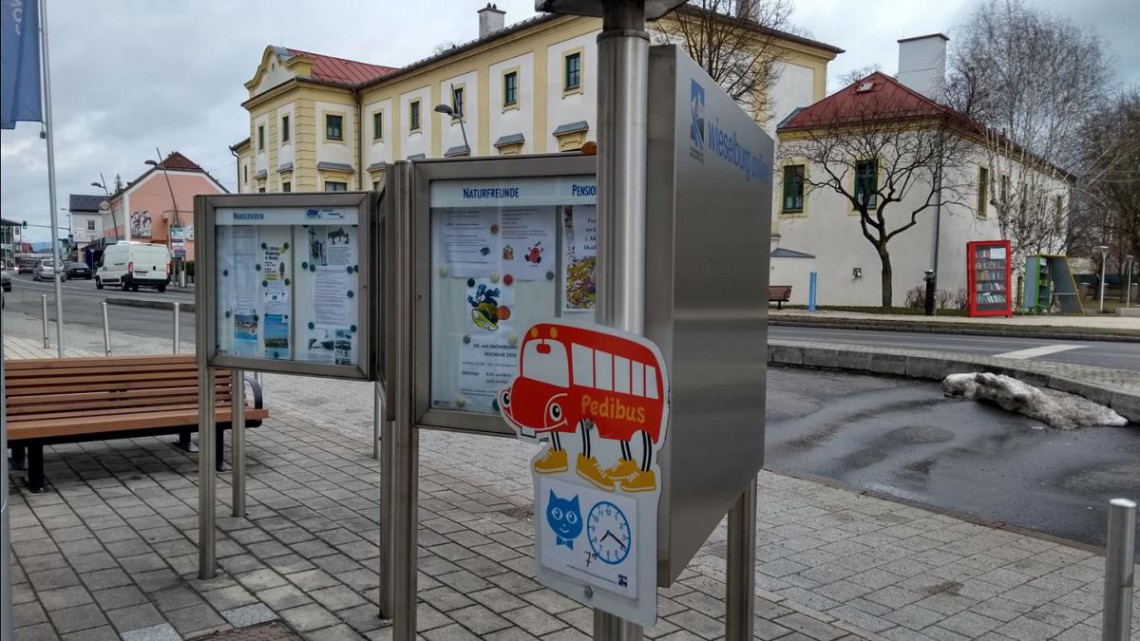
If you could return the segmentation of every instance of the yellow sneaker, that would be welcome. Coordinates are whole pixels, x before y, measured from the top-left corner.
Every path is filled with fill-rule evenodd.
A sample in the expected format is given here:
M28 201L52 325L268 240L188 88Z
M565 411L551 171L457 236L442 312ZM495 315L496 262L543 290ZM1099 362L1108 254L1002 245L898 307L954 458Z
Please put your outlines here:
M632 493L639 492L650 492L656 490L655 474L652 470L647 472L637 471L632 477L627 480L621 480L621 486L623 491Z
M556 450L550 447L547 452L546 456L534 463L534 470L540 474L551 474L568 471L568 457L565 450Z
M605 476L610 479L616 482L623 481L630 478L640 470L639 464L632 460L624 459L618 461L615 465L605 471Z
M578 454L576 467L578 475L585 479L597 487L607 491L614 491L616 483L605 476L596 458L592 457L587 458L582 454Z

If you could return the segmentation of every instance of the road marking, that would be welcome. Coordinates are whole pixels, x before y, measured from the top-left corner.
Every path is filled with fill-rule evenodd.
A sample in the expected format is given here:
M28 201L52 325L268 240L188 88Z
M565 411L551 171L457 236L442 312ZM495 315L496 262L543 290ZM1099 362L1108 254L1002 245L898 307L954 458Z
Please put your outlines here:
M997 357L1013 359L1027 359L1044 356L1077 349L1081 349L1085 347L1081 345L1071 345L1060 344L1056 345L1049 345L1033 348L998 354L994 355Z

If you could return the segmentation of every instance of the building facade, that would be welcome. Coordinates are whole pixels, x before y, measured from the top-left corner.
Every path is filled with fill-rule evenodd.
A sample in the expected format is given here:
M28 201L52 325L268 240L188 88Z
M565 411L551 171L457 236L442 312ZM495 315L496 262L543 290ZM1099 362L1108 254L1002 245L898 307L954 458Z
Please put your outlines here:
M250 96L242 105L249 113L251 136L231 148L237 159L237 181L240 192L328 191L375 188L390 163L403 159L551 153L576 150L596 137L597 37L601 29L601 20L574 16L543 15L505 27L505 13L490 5L478 11L480 38L424 60L396 69L280 47L267 47L252 79L245 84ZM763 122L772 132L781 115L819 100L825 95L827 64L841 49L782 32L763 31L758 36L771 37L780 51L780 78L765 101L776 118ZM446 105L451 113L436 112L437 105Z
M182 227L186 238L184 243L185 261L194 260L193 241L194 196L228 193L222 185L198 165L180 153L174 151L158 165L152 167L109 197L110 210L104 214L102 222L102 236L104 245L121 240L144 242L167 245L176 251L179 245L171 235L171 227Z
M787 118L778 128L779 152L773 212L773 247L770 284L793 286L791 304L808 304L810 272L816 272L818 305L873 306L880 305L882 261L875 247L864 236L863 219L848 195L882 198L893 170L901 199L882 208L889 230L906 225L914 211L916 224L887 243L893 275L892 292L893 306L904 305L907 292L923 285L925 270L935 270L938 290L953 307L967 295L967 242L1004 238L998 212L1015 202L1026 211L1015 214L1046 232L1032 244L1013 242L1014 302L1020 291L1018 271L1027 255L1058 252L1063 248L1073 178L1061 169L1018 153L995 152L982 126L940 103L946 36L938 35L900 41L899 79L876 72ZM898 181L901 147L917 147L915 130L949 122L956 157L943 169L908 173L909 182ZM830 136L871 137L885 131L898 131L896 142L883 146L875 157L852 157L824 166L803 152L807 143L817 147ZM849 182L847 196L827 187L809 188L822 177L835 174ZM846 113L860 120L847 129L836 124ZM860 103L877 112L861 111Z

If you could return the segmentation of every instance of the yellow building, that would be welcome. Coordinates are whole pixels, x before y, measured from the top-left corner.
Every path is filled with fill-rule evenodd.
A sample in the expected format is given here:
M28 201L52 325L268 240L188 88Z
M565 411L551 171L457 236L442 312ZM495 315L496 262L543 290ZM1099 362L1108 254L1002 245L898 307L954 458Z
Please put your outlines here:
M505 13L490 4L478 12L480 38L401 68L384 67L281 47L267 47L252 79L245 83L250 96L243 104L250 116L250 137L231 148L237 158L239 192L326 191L375 188L389 163L407 158L529 154L576 150L596 136L597 36L601 29L600 19L571 16L542 15L505 27ZM843 50L791 34L760 29L753 24L758 37L772 38L780 51L780 75L768 98L773 121L763 124L770 129L792 110L812 104L825 96L827 63ZM434 111L441 103L450 106L455 115Z

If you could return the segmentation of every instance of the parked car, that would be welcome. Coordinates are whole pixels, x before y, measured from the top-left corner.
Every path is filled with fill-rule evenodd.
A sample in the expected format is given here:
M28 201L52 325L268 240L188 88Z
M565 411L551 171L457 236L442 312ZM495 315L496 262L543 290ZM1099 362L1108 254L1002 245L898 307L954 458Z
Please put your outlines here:
M2 270L4 271L0 271L0 289L6 292L11 291L12 287L12 281L11 276L7 270Z
M92 270L85 264L77 262L68 261L64 263L65 267L65 273L67 278L85 279L89 280L92 279Z
M16 268L16 274L31 273L32 274L39 261L36 257L21 257L17 259Z
M154 287L160 293L165 291L170 281L171 269L171 258L168 248L163 245L126 241L122 241L106 248L95 276L95 283L98 290L106 286L118 286L125 290L137 290L141 287Z
M41 260L33 271L33 280L37 281L46 280L54 280L55 276L55 264L53 260ZM66 280L67 276L66 271L61 273L61 280Z

